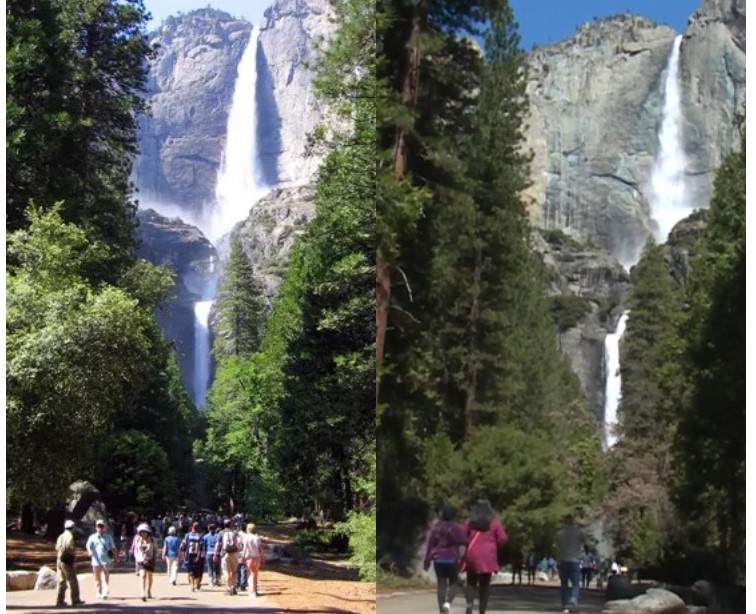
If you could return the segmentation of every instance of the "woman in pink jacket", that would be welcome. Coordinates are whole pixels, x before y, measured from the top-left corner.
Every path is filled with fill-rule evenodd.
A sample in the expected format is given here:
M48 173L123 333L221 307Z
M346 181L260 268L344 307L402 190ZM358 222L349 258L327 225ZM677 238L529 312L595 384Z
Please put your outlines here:
M507 535L501 523L495 516L488 500L480 499L473 505L469 519L464 526L467 537L467 549L465 557L467 576L467 584L465 592L466 600L466 614L472 614L475 596L479 588L479 614L485 614L488 603L491 575L499 571L498 558L498 550L507 542Z
M437 582L437 597L440 614L450 614L453 600L458 582L458 564L460 556L460 550L463 550L466 543L466 536L461 526L455 522L456 511L451 505L444 505L441 511L439 519L432 527L428 539L424 564L424 570L428 571L432 562Z

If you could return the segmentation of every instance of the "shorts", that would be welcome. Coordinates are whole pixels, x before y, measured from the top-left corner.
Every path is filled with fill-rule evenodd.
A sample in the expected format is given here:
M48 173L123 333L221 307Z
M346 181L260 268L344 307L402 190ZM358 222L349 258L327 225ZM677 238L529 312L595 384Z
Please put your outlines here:
M223 574L227 576L230 574L235 574L238 568L239 552L233 553L226 553L222 558L222 562L221 562Z
M137 567L139 570L143 570L151 572L154 572L155 565L154 561L146 562L148 561L142 561L144 562L139 562L137 563Z

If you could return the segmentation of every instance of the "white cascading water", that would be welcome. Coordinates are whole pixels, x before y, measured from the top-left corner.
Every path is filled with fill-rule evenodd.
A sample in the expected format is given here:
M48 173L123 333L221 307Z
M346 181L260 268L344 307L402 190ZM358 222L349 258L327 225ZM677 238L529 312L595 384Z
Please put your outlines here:
M616 442L617 438L614 432L617 422L617 412L621 398L620 354L619 343L624 333L629 311L624 311L621 316L614 333L607 334L605 341L604 354L606 379L605 392L605 416L604 449L610 449Z
M237 69L237 77L228 119L226 147L223 153L215 190L216 200L210 212L205 214L200 228L208 239L217 246L220 239L230 231L236 223L246 218L253 204L267 192L260 167L257 140L258 110L256 106L258 29L254 27ZM212 349L209 321L211 310L218 291L219 272L211 266L210 275L205 277L200 295L201 299L194 306L194 376L193 389L195 404L199 407L204 407L211 380Z
M250 39L239 63L236 83L228 120L226 146L222 158L215 191L216 199L207 230L207 236L215 242L230 231L236 223L246 218L252 205L268 192L260 164L257 140L257 119L258 115L256 99L257 79L257 54L259 30L255 27L250 34Z
M692 209L686 197L685 172L687 163L682 141L682 112L678 79L679 58L682 35L677 35L667 64L661 126L659 132L659 151L651 173L649 200L652 220L655 227L655 240L660 243L666 241L669 233L676 223L691 213ZM621 398L621 385L619 344L624 332L629 312L622 312L616 331L605 338L605 375L604 442L606 450L616 443L616 437L613 431L617 422L617 412ZM627 265L628 269L639 261L640 253Z

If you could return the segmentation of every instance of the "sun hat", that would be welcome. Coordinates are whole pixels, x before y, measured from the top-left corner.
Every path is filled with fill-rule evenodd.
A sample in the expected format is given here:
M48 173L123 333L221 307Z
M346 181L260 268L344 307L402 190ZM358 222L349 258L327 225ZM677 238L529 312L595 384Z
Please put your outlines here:
M144 524L140 524L137 528L137 533L139 533L143 531L147 532L151 534L152 532L151 528L147 524L143 523Z
M66 529L70 529L75 527L75 524L73 520L66 520L64 524L64 528Z
M106 525L105 521L101 519L98 519L95 524L97 526L101 526L105 527Z

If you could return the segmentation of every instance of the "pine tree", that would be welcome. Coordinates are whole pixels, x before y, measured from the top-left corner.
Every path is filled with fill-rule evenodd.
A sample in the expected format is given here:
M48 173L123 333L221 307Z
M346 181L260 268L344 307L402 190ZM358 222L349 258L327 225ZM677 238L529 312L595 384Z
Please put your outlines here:
M226 355L244 356L252 354L258 349L264 334L264 324L266 316L266 306L264 293L260 281L256 278L253 267L243 248L240 237L237 235L232 238L230 252L218 297L218 321L215 328L216 336L214 351L216 358L220 360Z

